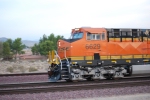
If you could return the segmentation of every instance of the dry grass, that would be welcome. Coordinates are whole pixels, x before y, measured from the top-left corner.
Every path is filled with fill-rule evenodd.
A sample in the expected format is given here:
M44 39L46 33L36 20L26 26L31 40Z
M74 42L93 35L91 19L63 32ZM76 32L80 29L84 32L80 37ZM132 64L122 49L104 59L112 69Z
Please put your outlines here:
M10 61L12 62L8 61L1 61L0 63L0 67L1 71L0 69L0 74L15 73L21 73L36 72L34 71L39 72L47 72L48 67L49 65L47 61L33 60L35 61L27 61L21 60L23 61L19 60L21 61Z
M21 71L19 72L25 73L27 69L23 66L19 66L18 69Z
M29 70L29 72L37 71L38 69L34 67L30 67Z
M49 66L48 62L44 59L30 59L22 60L20 59L16 60L14 59L10 61L2 61L1 57L0 59L0 74L4 74L15 73L26 73L35 71L38 72L47 72L48 66ZM25 55L20 55L23 57L25 57L29 55L32 57L33 56L31 50L32 49L24 49L25 53Z
M12 67L8 67L7 66L6 71L12 73L14 72L14 68Z

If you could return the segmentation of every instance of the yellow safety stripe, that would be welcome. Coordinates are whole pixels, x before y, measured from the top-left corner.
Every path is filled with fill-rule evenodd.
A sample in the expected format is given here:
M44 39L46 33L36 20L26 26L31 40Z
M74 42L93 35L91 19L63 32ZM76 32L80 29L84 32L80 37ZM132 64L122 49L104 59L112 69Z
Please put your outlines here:
M143 58L150 59L150 55L115 55L109 56L111 55L107 56L100 56L101 61L102 60L111 59L115 60L116 59L132 59ZM74 57L67 57L72 59L70 60L94 60L94 56L76 56ZM63 60L66 58L61 59ZM129 62L129 61L128 60L128 62Z

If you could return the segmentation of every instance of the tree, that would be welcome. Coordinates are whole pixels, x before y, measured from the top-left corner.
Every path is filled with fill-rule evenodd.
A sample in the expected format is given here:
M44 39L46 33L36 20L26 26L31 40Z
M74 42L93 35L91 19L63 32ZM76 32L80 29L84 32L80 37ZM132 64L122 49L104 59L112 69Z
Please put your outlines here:
M23 49L27 48L28 47L24 44L22 45Z
M57 50L57 42L58 40L63 38L64 37L59 35L55 36L52 32L49 36L47 36L44 34L42 38L40 38L38 46L36 43L31 49L33 54L39 54L40 53L42 55L47 55L49 51L53 50Z
M4 42L3 45L3 57L4 59L8 59L10 55L10 50L9 43L8 42Z
M9 48L10 46L11 52L13 50L12 45L13 42L12 39L7 39L9 40L5 41L9 43Z
M54 49L57 50L57 43L59 39L63 39L65 37L58 35L57 34L54 46Z
M41 43L47 40L48 39L46 35L44 33L43 38L40 38L39 43Z
M25 51L20 51L19 54L25 54Z
M49 37L48 35L48 40L55 42L56 39L54 34L52 32Z
M58 40L63 38L64 37L59 35L55 36L52 32L52 35L51 33L49 37L48 35L48 40L53 41L54 46L54 50L57 50L57 42Z
M54 48L53 42L48 40L39 44L39 51L41 55L45 55L45 57L48 53L48 52L53 50Z
M23 47L21 40L21 38L17 38L17 40L16 38L12 44L13 51L15 55L15 59L16 59L16 55L20 52L22 51Z
M39 54L39 45L35 44L34 45L31 49L31 50L34 56L35 55Z

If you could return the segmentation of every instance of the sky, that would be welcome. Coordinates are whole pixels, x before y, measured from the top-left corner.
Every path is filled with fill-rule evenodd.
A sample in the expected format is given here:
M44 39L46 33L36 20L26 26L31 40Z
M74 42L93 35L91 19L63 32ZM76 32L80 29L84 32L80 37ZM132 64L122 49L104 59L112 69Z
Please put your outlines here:
M13 39L20 38L22 38L22 40L39 40L44 34L48 36L52 33L56 35L62 35L66 38L70 37L71 30L74 28L85 27L94 27L99 28L103 27L108 28L149 28L150 30L150 0L0 0L0 37L5 37Z

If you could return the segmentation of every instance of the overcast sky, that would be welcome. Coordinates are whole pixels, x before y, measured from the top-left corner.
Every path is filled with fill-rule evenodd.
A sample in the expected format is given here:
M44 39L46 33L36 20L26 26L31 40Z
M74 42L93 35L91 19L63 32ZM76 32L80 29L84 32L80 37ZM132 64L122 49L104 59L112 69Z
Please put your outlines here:
M39 40L45 33L48 37L49 34L53 33L56 35L62 35L66 38L70 37L70 35L71 29L81 27L98 27L115 28L119 27L120 28L149 28L150 30L150 0L0 0L0 37L5 37L15 39L19 37L23 39L24 40Z

